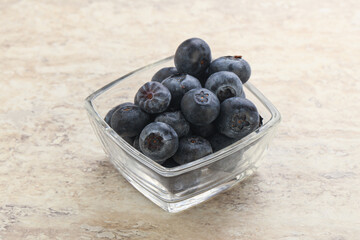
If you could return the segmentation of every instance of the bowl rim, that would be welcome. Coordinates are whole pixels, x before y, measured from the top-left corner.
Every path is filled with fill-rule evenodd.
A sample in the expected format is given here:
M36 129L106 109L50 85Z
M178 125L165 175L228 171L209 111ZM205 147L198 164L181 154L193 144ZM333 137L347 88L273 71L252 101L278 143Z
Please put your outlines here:
M248 82L243 85L245 87L261 102L266 109L270 112L271 116L269 120L256 130L238 141L216 152L189 163L171 168L166 168L152 160L151 159L135 149L116 133L105 121L94 107L93 101L98 97L115 86L128 77L172 60L175 56L170 56L163 59L130 72L98 89L86 98L84 106L88 113L103 129L106 134L121 148L138 161L157 173L165 177L173 177L199 168L219 160L235 152L240 150L250 144L262 137L271 129L278 125L281 120L281 114L276 108L255 86Z

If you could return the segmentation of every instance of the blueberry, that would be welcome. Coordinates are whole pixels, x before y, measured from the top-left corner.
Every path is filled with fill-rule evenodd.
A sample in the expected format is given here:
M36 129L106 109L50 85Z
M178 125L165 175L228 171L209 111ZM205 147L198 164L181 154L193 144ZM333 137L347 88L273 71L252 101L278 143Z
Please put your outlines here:
M198 189L198 185L200 184L201 180L201 169L198 169L188 172L169 178L169 180L167 183L167 188L171 193L176 194L182 192L188 194L192 193Z
M212 122L216 119L219 114L220 110L220 103L216 95L209 90L204 88L199 88L197 89L193 89L186 93L183 98L181 102L181 110L188 121L193 124L198 125L204 125L208 124Z
M105 122L110 126L111 126L111 120L113 113L122 105L118 105L118 106L113 107L106 115L104 119ZM130 104L132 103L127 103Z
M173 158L170 158L168 159L163 163L161 165L167 168L172 168L178 166L179 166L179 164L175 162Z
M168 88L171 94L171 99L170 108L174 110L176 110L180 109L180 106L181 100L185 93L192 89L198 88L202 88L201 84L198 79L187 74L175 74L163 80L162 83L164 86Z
M247 82L250 77L251 73L251 69L250 66L247 61L246 61L241 57L243 56L225 56L217 59L212 62L211 63L209 67L209 74L212 74L216 72L223 71L229 71L233 72L239 77L243 84Z
M216 131L216 126L212 123L208 123L210 124L202 125L197 125L191 124L191 127L190 125L192 132L196 135L198 135L205 138L212 136Z
M188 134L190 129L190 125L189 124L185 119L181 112L179 111L175 111L177 112L165 112L159 115L155 118L155 122L162 122L167 124L171 126L176 132L179 138L184 136Z
M135 105L131 103L124 103L119 105L117 110L113 114L111 118L111 127L122 137L134 137L139 134L142 130L150 121L150 115L140 109L140 107Z
M134 137L128 137L124 136L126 137L122 137L128 144L132 145L134 140Z
M242 97L243 95L243 88L242 83L238 76L235 73L226 71L221 71L213 74L208 78L204 87L210 90L216 94L220 102L221 102L228 98L235 97Z
M220 133L215 133L214 135L209 138L208 138L214 152L216 152L234 143L240 139L238 139L230 138Z
M200 82L203 88L204 86L205 88L205 84L207 80L210 75L209 74L209 66L201 75L197 76L197 78Z
M166 78L174 74L177 74L178 72L176 68L174 67L166 67L161 69L155 73L151 80L152 81L160 82L160 83Z
M263 118L260 114L259 116L259 126L260 128L263 124Z
M178 148L178 144L179 142L178 137L175 131L172 127L165 123L159 122L153 122L146 126L142 131L139 138L139 143L141 151L147 156L154 160L156 162L160 164L164 162L167 159L174 155Z
M175 161L179 164L185 164L194 161L212 153L212 149L211 145L208 140L202 137L198 136L187 136L189 137L184 137L180 139L179 143L179 147L177 151L173 157Z
M137 135L133 141L132 146L139 151L141 151L139 143L139 134L138 137Z
M246 98L246 96L245 91L243 91L240 97L245 98Z
M221 159L209 165L209 169L210 169L217 172L220 171L231 173L237 172L238 170L236 169L239 163L242 162L243 158L243 155L244 151L242 150L240 151L239 151L235 154L236 155L232 154Z
M247 135L253 131L258 128L260 119L256 106L249 100L244 98L238 97L235 97L224 100L221 104L221 111L219 117L216 121L216 125L219 132L231 138L235 138L239 139Z
M171 94L169 90L163 85L161 83L155 82L147 82L140 88L136 94L135 99L135 104L140 106L141 109L148 113L153 114L163 112L167 109L170 103L171 99Z
M244 150L238 152L234 155L235 154L232 154L213 163L209 165L209 169L217 171L234 172L235 169L238 164L242 158ZM210 137L209 140L212 146L214 152L216 152L224 148L229 146L234 143L238 141L239 139L230 138L222 134L218 133L217 133Z
M166 182L167 188L173 194L185 191L188 193L192 192L196 190L196 186L199 184L201 177L200 179L201 173L201 169L197 169L183 174L172 177L167 180L170 180ZM169 158L161 165L167 168L171 168L179 166L179 164L175 162L173 158Z
M211 52L210 48L207 43L203 40L198 38L192 38L187 40L186 40L179 45L176 51L174 59L175 65L178 71L182 73L186 73L196 77L200 76L206 69L209 65L211 61Z

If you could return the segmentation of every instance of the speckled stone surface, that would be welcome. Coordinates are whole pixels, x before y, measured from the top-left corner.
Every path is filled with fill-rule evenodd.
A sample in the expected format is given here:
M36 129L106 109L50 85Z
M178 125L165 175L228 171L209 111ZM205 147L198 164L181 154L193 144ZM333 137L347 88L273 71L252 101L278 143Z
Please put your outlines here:
M36 1L2 0L0 6L0 239L218 239L344 240L359 239L360 233L360 44L360 2L356 0L346 1L322 0L286 1L198 1L122 1ZM127 72L172 54L181 41L192 36L201 37L209 43L215 56L238 54L245 56L252 66L253 74L250 80L277 106L283 117L278 133L262 165L254 176L225 193L199 206L178 214L168 214L145 198L124 179L107 160L89 124L83 105L83 99L95 90Z

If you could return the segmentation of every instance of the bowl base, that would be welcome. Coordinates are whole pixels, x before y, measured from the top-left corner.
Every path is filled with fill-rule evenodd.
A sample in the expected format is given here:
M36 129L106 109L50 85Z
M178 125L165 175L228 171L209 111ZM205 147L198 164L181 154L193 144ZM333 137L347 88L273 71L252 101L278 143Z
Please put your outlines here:
M138 183L138 181L127 174L123 174L127 171L119 164L115 164L117 162L111 161L115 166L117 168L123 168L119 171L125 179L134 187L146 197L164 210L171 213L175 213L180 212L211 199L217 195L231 188L238 183L253 175L258 166L255 165L251 166L245 171L222 182L218 182L216 186L209 186L208 190L197 194L194 196L184 199L180 201L173 202L169 202L162 199L153 194L147 189L143 188L142 185Z

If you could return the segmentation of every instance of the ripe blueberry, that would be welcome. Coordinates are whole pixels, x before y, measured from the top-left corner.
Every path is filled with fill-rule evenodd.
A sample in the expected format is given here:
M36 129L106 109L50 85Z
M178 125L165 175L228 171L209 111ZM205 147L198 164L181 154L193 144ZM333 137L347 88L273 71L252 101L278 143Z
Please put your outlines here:
M231 155L221 159L209 165L209 169L216 171L234 172L235 169L238 164L242 158L243 154L243 151L239 151L236 155ZM209 140L212 146L214 152L216 152L238 141L239 139L230 138L222 134L218 133L214 134Z
M165 67L156 72L152 78L151 81L155 81L160 83L166 78L174 74L176 74L178 73L176 68L174 67Z
M189 137L184 137L180 139L179 143L179 147L177 151L173 157L175 161L179 164L183 164L191 162L210 154L213 152L212 149L211 144L206 139L199 136L187 136Z
M105 122L110 126L111 126L111 118L113 114L120 106L120 105L113 107L106 115L104 119ZM130 102L129 104L131 104Z
M139 143L139 134L138 137L137 135L133 141L132 146L139 151L141 151Z
M134 101L136 105L140 106L141 109L146 112L152 114L163 112L167 109L170 103L171 99L171 94L169 90L164 86L161 83L153 81L155 82L148 82L143 85L138 91L136 94L135 99Z
M171 126L176 132L179 138L184 136L188 134L190 129L190 125L189 124L184 117L180 111L175 111L177 112L165 112L159 115L155 118L155 122L162 122L167 124Z
M122 137L128 144L132 145L134 140L134 137Z
M122 137L134 137L139 134L142 130L150 121L150 115L140 109L140 107L135 105L131 103L124 103L119 105L117 109L113 114L111 118L111 127Z
M170 108L174 110L176 110L180 109L180 106L181 100L185 93L192 89L197 88L201 88L201 84L198 79L187 74L175 74L163 80L162 83L164 86L168 88L171 94L171 99Z
M214 152L216 152L234 143L240 139L238 139L230 138L220 133L215 133L214 135L209 138L208 138Z
M235 97L224 100L221 104L221 111L219 117L216 121L216 125L219 132L231 138L235 138L239 139L247 135L253 131L258 128L260 119L256 106L249 100L244 98L238 97Z
M189 194L197 190L198 186L201 181L201 169L197 169L189 172L184 173L171 178L170 177L168 182L167 187L171 193L176 194L181 192L185 192Z
M139 143L141 151L147 156L154 160L156 162L160 164L164 162L167 159L174 155L178 148L178 137L175 131L172 127L165 123L159 122L153 122L146 126L142 131L139 138Z
M200 82L203 88L204 86L205 88L205 84L207 80L210 75L209 74L209 68L210 67L206 68L204 72L199 76L197 77Z
M226 71L221 71L213 74L208 78L204 87L210 90L217 95L218 98L220 102L221 102L228 98L235 97L241 97L243 94L243 88L242 83L238 76L235 73Z
M210 48L207 43L203 40L198 38L192 38L187 40L186 40L179 45L176 51L174 59L175 65L178 71L182 73L186 73L196 77L200 76L206 69L209 65L211 61L211 52Z
M187 92L182 99L181 104L181 110L188 121L193 124L198 125L204 125L208 124L212 122L216 119L219 114L220 110L220 103L216 95L209 90L204 88L199 88L197 89L193 89Z
M210 124L202 125L196 125L192 124L190 125L191 129L194 134L202 137L207 138L215 134L216 130L216 125L215 127L214 123L208 123Z
M237 172L238 170L236 169L239 163L243 162L243 155L244 151L240 150L242 151L238 151L236 155L231 155L221 159L209 165L209 169L210 169L213 171L219 172L220 171L231 173Z
M212 62L211 63L209 67L209 74L212 74L216 72L223 71L229 71L233 72L239 77L243 84L247 82L250 77L251 73L251 69L250 66L247 61L246 61L241 57L243 56L225 56L217 59Z
M167 168L172 168L178 166L179 166L179 164L175 162L173 158L170 158L168 159L163 163L161 165Z

